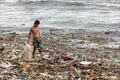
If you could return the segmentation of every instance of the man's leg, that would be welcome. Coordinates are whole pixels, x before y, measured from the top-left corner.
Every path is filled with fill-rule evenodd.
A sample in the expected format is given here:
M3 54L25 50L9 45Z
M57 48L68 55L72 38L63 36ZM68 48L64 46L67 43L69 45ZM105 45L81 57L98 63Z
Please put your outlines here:
M42 52L43 51L38 48L39 53L41 58L45 55L42 54Z
M37 48L37 40L35 39L33 39L33 44L34 48L32 54L32 58L36 57L35 56L35 52Z
M36 52L36 48L35 45L32 53L32 58L34 58L35 50Z
M38 49L41 59L44 55L42 53L42 46L41 42L38 42Z

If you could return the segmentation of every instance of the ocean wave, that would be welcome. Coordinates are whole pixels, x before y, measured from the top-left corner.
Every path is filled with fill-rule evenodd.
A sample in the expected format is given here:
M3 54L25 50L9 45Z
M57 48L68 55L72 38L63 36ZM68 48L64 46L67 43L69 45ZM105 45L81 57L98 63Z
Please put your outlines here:
M32 0L29 0L25 1L20 1L19 3L19 1L15 4L18 5L18 4L25 5L32 5L37 6L41 5L45 6L49 6L49 5L54 7L55 6L60 6L58 5L68 7L72 6L73 8L73 6L77 7L81 6L79 7L84 6L88 6L91 4L83 2L78 1L80 2L76 1L72 1L58 0L48 0L44 1L40 0L34 0L36 1Z

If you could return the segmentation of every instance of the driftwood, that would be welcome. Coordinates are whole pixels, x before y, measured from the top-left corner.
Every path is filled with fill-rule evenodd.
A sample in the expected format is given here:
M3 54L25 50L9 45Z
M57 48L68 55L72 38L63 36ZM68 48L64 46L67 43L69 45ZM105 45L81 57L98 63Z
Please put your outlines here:
M66 63L62 66L71 66L76 60L77 62L77 58L76 58L72 60L67 63Z
M1 48L0 49L0 54L2 54L5 48L3 47Z

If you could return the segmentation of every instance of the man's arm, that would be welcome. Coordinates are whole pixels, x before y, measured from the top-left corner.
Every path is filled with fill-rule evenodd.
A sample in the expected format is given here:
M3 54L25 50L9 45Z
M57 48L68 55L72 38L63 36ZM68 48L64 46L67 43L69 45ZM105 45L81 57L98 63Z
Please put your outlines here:
M27 43L29 43L31 37L32 29L33 28L31 28L28 34L28 39Z
M40 28L38 28L39 32L39 36L41 39Z

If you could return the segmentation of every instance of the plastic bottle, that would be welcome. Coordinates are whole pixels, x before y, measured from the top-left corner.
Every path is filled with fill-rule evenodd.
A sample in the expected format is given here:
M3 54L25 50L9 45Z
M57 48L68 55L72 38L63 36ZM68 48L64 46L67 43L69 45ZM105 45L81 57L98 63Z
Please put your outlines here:
M24 80L27 80L27 78L24 74Z

